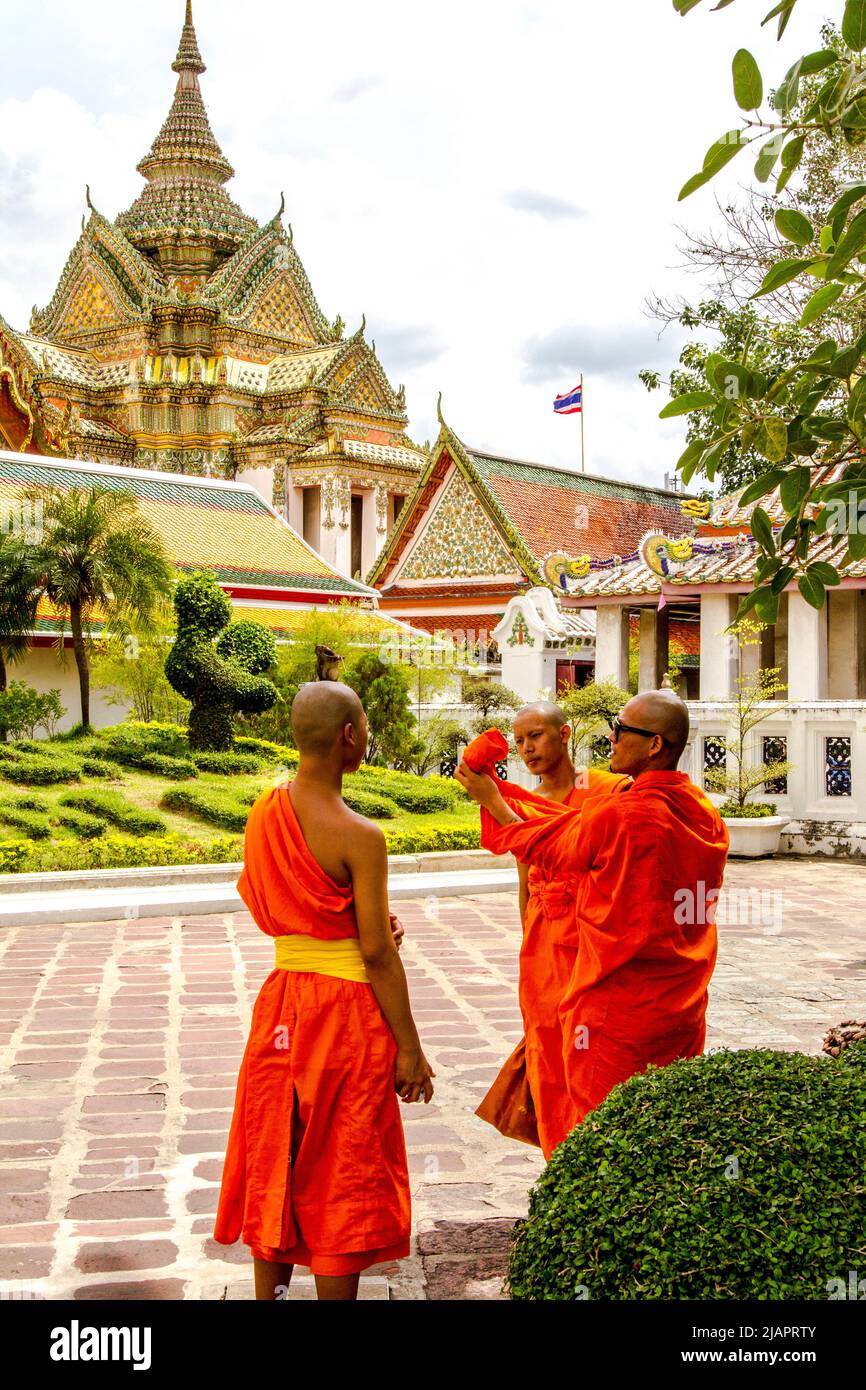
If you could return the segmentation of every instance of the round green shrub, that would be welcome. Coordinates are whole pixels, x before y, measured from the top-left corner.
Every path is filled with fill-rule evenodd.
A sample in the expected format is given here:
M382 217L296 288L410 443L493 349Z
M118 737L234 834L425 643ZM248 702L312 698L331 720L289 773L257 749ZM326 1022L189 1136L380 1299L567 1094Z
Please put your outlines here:
M100 779L107 779L122 780L124 770L116 763L100 757L84 757L82 761L82 770L86 775Z
M33 841L23 840L0 841L0 874L22 873L31 871L37 846Z
M342 794L345 804L351 809L357 813L372 819L393 819L397 813L397 808L392 801L368 791L344 783Z
M58 815L59 824L70 830L73 835L82 840L92 840L105 834L108 828L108 822L104 819L84 811L67 808Z
M509 1293L516 1300L827 1300L833 1284L864 1264L864 1176L866 1172L866 1043L845 1051L843 1060L766 1050L722 1051L651 1070L617 1087L556 1150L532 1192L528 1218L518 1229L509 1264Z
M272 631L261 624L248 620L233 622L221 633L214 646L221 657L235 662L251 674L256 675L266 672L277 664L277 653L276 642Z
M772 817L776 815L776 808L775 804L757 802L747 802L742 805L736 801L728 800L719 805L718 809L719 813L723 818L734 819L755 819Z

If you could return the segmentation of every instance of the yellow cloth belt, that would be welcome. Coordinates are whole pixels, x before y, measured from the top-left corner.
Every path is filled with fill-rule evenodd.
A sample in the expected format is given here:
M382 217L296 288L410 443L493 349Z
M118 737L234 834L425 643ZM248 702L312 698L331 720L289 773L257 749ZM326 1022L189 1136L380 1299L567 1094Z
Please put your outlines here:
M293 934L275 937L275 968L292 972L317 973L363 983L369 983L358 938L320 939L304 934Z

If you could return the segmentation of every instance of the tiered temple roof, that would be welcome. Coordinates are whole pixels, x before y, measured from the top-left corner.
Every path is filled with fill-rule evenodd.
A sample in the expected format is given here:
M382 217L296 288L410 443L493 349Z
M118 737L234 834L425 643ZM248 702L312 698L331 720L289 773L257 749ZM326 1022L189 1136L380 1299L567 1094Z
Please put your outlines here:
M401 495L413 490L427 455L406 437L405 393L392 387L365 335L365 324L347 338L341 318L332 323L323 315L283 218L285 199L273 218L261 226L232 200L224 187L234 173L213 132L198 81L204 69L189 0L175 62L176 88L168 116L139 169L147 184L135 202L113 222L96 210L87 189L88 217L48 306L33 313L28 333L17 332L0 317L0 447L230 479L245 468L273 470L273 502L281 506L289 470L318 483L324 461L332 474L357 469Z

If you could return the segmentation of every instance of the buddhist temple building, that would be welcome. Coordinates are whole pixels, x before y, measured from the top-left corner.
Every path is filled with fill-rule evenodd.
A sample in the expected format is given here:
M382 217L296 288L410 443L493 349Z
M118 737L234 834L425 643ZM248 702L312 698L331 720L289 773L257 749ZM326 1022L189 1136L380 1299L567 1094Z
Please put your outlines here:
M303 540L253 486L243 480L215 480L119 466L44 459L31 455L0 452L0 526L5 534L11 530L38 543L41 526L38 504L33 500L41 489L82 489L96 486L133 494L141 516L154 530L178 575L211 569L233 603L233 620L251 619L271 629L278 645L288 643L311 609L327 604L346 603L370 609L364 625L382 629L390 640L402 640L403 626L376 614L376 592L337 573ZM9 680L23 680L42 693L57 688L68 713L60 728L77 722L78 683L68 619L43 596L26 656L8 667ZM119 711L94 692L93 724L117 723ZM84 627L87 636L97 639L106 633L104 616L96 610Z
M0 446L14 451L218 480L244 479L343 576L367 574L427 462L427 454L407 437L405 390L392 387L365 336L365 323L350 334L339 317L329 322L316 299L280 207L264 225L245 213L226 191L234 172L213 133L198 80L205 71L189 1L175 62L176 88L169 114L138 169L146 183L135 202L112 221L86 198L88 214L49 304L34 309L28 331L16 331L0 315Z
M595 614L561 606L563 572L588 574L597 557L633 552L641 536L652 528L675 536L690 533L695 525L681 494L584 473L500 457L465 446L443 420L440 433L417 488L404 507L388 543L367 579L379 592L381 610L428 632L447 632L495 664L533 649L544 660L515 685L502 668L502 681L532 699L544 688L550 690L591 679L595 658ZM694 624L687 621L674 634L693 647Z
M866 559L842 565L848 536L829 530L813 539L809 561L825 560L838 567L842 582L828 591L823 608L811 607L793 582L782 592L777 623L764 629L759 642L742 648L727 632L742 598L755 587L755 573L760 553L749 528L753 505L740 506L739 493L716 500L692 535L647 531L632 554L595 563L586 574L576 575L564 566L561 606L568 613L596 612L596 677L621 680L627 670L629 630L637 619L640 635L639 689L655 688L669 665L668 643L674 622L691 619L700 625L699 670L690 672L688 689L694 736L683 768L701 785L709 769L726 764L723 744L739 680L760 668L778 669L784 689L767 708L767 717L755 734L750 754L759 764L789 759L794 769L768 796L791 821L783 835L783 846L803 852L864 854L866 843ZM777 491L760 502L778 533L786 519Z

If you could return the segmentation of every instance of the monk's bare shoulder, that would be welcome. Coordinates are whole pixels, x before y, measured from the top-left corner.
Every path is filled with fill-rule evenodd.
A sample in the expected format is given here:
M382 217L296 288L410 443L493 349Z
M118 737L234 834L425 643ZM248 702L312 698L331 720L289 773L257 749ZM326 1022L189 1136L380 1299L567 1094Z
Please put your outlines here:
M347 858L360 854L380 856L386 852L386 842L384 834L380 827L362 815L352 810L343 803L339 820L339 834L344 838L344 850Z

